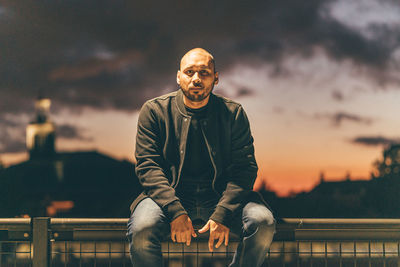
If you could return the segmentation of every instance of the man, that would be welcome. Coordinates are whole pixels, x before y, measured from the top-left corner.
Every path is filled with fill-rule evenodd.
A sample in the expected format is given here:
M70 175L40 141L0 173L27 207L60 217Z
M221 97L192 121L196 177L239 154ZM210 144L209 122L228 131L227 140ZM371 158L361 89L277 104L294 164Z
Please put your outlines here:
M202 48L195 48L186 53L181 60L180 69L177 73L177 82L180 87L178 91L147 101L140 110L136 141L136 173L145 191L131 204L132 214L128 224L128 236L130 243L131 260L135 267L162 266L161 241L170 233L172 241L190 245L192 238L198 237L191 222L199 219L206 222L198 233L210 232L208 245L211 252L222 244L228 245L230 231L240 235L240 242L230 266L261 266L275 232L275 220L260 195L252 190L258 169L254 156L253 142L247 117L241 105L229 99L212 94L213 86L219 83L219 75L215 68L215 62L212 55Z

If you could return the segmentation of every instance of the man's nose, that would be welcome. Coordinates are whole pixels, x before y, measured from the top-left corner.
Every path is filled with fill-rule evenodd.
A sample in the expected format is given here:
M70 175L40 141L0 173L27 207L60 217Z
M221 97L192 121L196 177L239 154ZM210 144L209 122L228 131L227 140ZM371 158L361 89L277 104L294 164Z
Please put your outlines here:
M200 77L199 76L198 72L195 72L193 76L193 80L192 78L193 83L200 83L201 81Z

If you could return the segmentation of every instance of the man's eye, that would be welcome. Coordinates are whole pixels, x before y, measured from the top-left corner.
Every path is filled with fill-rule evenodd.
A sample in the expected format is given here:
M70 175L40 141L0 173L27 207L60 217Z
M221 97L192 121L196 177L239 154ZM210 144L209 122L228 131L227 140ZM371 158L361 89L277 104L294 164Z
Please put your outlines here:
M203 70L204 71L200 71L200 74L204 76L208 75L209 73L207 71Z
M186 73L188 75L193 75L193 71L191 70L187 70Z

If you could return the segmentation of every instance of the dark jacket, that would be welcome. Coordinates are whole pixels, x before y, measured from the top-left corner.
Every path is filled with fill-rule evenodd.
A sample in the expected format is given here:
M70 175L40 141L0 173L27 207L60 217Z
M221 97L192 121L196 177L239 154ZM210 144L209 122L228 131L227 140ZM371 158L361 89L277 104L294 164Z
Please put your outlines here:
M186 149L186 144L191 118L187 113L184 104L182 91L180 90L147 101L143 106L139 115L136 142L136 173L145 191L131 204L131 212L142 199L149 197L155 201L166 213L171 221L186 212L175 194L175 189L180 180ZM213 188L220 198L215 210L209 218L228 226L235 212L239 210L248 199L262 201L261 196L252 190L257 174L258 167L254 156L253 138L251 134L248 119L241 105L224 97L211 94L208 105L207 115L204 119L200 120L200 124L214 169Z

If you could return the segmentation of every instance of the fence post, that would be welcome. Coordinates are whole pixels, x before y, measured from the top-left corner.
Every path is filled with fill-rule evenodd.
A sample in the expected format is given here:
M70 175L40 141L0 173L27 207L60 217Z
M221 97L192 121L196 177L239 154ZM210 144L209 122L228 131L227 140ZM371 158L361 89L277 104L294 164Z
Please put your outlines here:
M33 267L50 267L50 252L51 254L50 245L50 234L49 232L50 218L46 217L39 217L37 218L33 218L33 231L32 229L33 235Z

